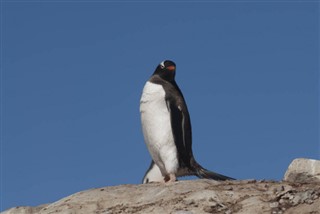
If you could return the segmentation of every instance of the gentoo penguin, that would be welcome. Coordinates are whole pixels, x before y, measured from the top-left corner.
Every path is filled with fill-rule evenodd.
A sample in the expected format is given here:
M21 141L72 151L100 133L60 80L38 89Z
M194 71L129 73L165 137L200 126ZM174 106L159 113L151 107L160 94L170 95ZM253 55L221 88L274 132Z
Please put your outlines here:
M180 89L175 81L175 76L176 66L174 62L169 60L165 60L158 65L150 79L146 83L143 90L140 102L140 108L142 127L145 142L153 160L154 164L152 163L144 178L146 182L150 182L154 177L157 181L161 178L156 174L158 168L163 178L162 182L172 182L176 181L176 177L188 175L195 175L201 178L205 178L217 180L227 180L234 179L229 177L213 172L207 170L198 164L194 158L192 150L192 135L190 117L184 98Z
M147 183L156 182L162 182L164 181L164 177L163 177L159 168L154 162L153 160L152 160L150 165L143 178L142 182L143 184Z

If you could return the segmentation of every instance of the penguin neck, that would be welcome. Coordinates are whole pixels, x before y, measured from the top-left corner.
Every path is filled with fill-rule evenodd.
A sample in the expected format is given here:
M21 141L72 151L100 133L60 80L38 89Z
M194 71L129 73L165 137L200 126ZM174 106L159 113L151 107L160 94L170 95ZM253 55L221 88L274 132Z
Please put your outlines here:
M158 69L157 68L153 74L153 76L158 76L162 79L166 81L171 82L171 83L175 81L175 71L163 71Z

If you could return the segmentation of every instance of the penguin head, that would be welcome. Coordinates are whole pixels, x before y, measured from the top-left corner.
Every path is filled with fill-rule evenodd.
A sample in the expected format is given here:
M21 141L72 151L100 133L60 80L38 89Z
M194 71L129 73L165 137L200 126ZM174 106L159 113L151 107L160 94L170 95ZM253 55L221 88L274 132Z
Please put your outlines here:
M158 65L154 73L154 75L158 75L163 79L169 81L173 81L175 77L176 66L174 62L170 60L164 60Z

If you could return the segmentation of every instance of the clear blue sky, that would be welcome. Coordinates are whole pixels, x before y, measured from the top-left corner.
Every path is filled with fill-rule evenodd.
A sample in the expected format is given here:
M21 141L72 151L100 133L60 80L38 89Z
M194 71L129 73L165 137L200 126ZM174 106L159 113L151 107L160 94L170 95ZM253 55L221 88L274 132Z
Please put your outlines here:
M262 1L222 2L150 1L119 2L87 1L12 1L1 2L2 30L2 77L1 88L2 92L1 181L1 210L20 205L36 205L52 202L78 191L99 187L124 184L139 184L150 162L150 157L144 143L140 125L139 102L143 86L158 64L165 59L171 59L177 63L176 80L185 96L189 108L193 130L193 148L196 159L206 168L240 179L282 179L288 165L294 158L301 157L319 159L319 1Z

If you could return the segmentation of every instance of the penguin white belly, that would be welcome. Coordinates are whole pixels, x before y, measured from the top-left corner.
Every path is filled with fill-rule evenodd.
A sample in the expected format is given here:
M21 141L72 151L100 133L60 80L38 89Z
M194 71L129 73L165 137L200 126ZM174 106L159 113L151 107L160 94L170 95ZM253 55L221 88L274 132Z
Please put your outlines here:
M178 164L177 149L174 140L171 124L171 120L170 113L167 107L165 99L165 91L161 85L152 83L148 81L144 87L140 103L140 107L142 127L143 132L144 136L145 142L152 157L154 161L159 167L163 175L174 174L178 171Z

